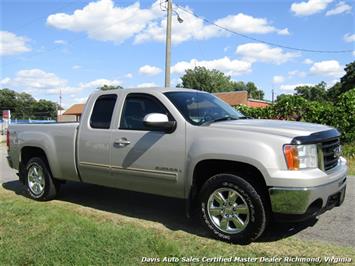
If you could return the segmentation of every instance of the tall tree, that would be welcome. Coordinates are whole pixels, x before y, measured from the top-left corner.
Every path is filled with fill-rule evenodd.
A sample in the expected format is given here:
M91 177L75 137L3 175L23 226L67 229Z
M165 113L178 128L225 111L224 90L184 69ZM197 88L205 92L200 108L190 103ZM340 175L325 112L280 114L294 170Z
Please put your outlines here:
M212 93L216 92L233 91L233 83L230 76L227 76L222 72L216 69L210 70L205 67L198 66L193 69L189 69L185 71L185 73L181 78L183 84L178 84L178 87L183 87L188 88L205 91Z
M7 88L3 88L5 89L0 89L0 112L3 110L9 110L14 114L15 114L16 106L16 92Z
M342 88L341 89L342 93L346 92L354 88L355 88L355 61L352 62L346 65L345 70L346 73L345 74L341 79L341 84Z
M56 112L57 108L57 104L53 102L46 100L41 99L33 104L33 117L36 119L56 119L57 116Z
M348 91L354 88L355 88L355 61L352 62L346 65L345 70L345 74L340 80L340 82L338 82L330 88L327 92L327 96L329 100L335 102L339 96Z
M263 91L258 89L254 83L252 82L245 83L242 81L237 82L232 80L231 77L216 69L210 70L204 67L199 67L199 66L192 69L185 70L185 74L181 77L182 83L177 85L179 87L183 87L210 92L213 93L218 92L241 91L248 91L249 98L263 99L264 95Z
M24 92L22 93L17 93L16 98L16 117L19 119L26 119L31 118L33 110L33 107L36 102L36 101L31 95Z
M319 102L325 101L327 100L326 83L324 82L322 82L318 84L313 86L306 85L302 86L299 86L295 88L296 94L297 95L301 96L306 99L312 101L321 101Z

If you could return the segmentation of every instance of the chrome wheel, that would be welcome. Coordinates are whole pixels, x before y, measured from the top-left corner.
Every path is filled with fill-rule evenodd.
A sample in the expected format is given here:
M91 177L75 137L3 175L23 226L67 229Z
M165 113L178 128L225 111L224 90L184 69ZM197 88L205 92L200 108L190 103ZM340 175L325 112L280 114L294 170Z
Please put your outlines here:
M249 208L244 197L235 190L231 188L219 188L213 192L210 196L208 200L208 204L207 208L209 217L213 224L220 230L226 233L230 234L234 234L239 233L244 230L247 226L249 222Z
M28 186L32 193L37 196L41 196L44 192L45 184L45 179L43 170L41 166L36 163L32 163L28 170L27 181L28 179Z

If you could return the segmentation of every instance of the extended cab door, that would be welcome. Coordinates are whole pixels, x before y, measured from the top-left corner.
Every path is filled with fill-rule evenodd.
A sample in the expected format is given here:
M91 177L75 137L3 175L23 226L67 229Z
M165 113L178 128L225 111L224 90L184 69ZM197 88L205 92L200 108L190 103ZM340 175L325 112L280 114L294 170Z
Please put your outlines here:
M84 115L81 120L78 136L77 150L78 154L78 166L81 178L85 182L104 185L107 184L107 179L110 174L110 155L112 144L110 127L116 102L118 99L117 94L105 94L93 99L89 99L87 106L93 106L90 111L87 107L85 110Z
M111 177L116 186L126 189L169 196L176 197L183 197L184 192L183 181L183 177L185 169L185 120L176 120L177 115L172 112L172 105L160 92L155 95L144 93L129 93L125 98L118 123L117 128L112 130L111 170L112 175ZM160 131L153 131L147 128L143 123L143 118L149 113L162 113L168 116L170 121L176 121L177 125L173 133L167 133ZM170 103L170 111L166 105Z

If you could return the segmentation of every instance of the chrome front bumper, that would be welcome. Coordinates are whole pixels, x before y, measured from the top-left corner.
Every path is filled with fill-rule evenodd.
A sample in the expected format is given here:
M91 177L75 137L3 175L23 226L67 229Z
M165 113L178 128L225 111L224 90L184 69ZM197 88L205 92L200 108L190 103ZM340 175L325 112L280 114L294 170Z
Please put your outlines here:
M269 188L269 192L271 203L273 213L285 214L308 215L313 215L332 208L336 206L340 206L344 200L346 188L346 176L344 176L328 184L312 187L297 188L279 187L273 187Z

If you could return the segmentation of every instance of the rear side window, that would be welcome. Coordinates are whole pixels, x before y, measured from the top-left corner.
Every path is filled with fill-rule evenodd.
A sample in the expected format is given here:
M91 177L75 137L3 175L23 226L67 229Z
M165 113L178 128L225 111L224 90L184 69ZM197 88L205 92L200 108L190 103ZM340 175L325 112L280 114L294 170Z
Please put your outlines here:
M95 103L92 114L90 120L90 125L92 128L103 129L109 129L111 122L113 112L117 97L117 95L113 94L109 94L111 95L103 95L98 98Z

